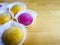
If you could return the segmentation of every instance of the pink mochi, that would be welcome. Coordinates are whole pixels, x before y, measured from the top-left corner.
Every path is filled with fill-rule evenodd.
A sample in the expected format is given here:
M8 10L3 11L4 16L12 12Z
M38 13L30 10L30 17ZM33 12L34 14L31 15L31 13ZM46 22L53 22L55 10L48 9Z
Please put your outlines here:
M26 26L30 25L33 21L33 17L28 13L24 13L19 16L18 17L18 22Z

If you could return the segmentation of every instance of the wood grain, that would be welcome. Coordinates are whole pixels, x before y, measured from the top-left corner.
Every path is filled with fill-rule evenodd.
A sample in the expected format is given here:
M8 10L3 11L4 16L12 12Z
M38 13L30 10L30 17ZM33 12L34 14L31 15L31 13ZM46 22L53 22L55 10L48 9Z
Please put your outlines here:
M38 14L38 15L34 24L28 27L27 28L27 37L24 43L22 44L25 45L60 45L60 0L9 0L11 1L7 0L0 0L0 2L10 2L8 3L18 1L24 2L27 6L27 8L31 9L37 12Z

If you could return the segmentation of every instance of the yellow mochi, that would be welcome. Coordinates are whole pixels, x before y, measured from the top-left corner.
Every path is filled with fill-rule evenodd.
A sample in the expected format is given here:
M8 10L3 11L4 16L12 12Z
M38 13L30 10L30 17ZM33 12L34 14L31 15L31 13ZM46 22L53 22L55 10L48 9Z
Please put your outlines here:
M4 33L2 37L4 43L8 45L16 45L20 43L24 35L23 31L19 28L17 27L12 27L8 29L4 32Z
M18 5L14 5L16 6L13 6L11 10L14 14L15 15L20 11L24 9L20 6Z
M3 24L9 21L10 19L11 21L11 17L9 13L3 13L5 14L0 14L0 24Z

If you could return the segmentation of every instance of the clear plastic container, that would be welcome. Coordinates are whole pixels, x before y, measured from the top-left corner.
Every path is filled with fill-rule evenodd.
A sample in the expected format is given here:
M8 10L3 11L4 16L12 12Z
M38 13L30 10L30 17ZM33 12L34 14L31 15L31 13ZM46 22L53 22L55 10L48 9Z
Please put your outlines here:
M0 3L0 13L2 13L7 10L8 6L9 3Z
M24 36L20 43L17 45L22 45L26 37L26 30L25 26L16 22L12 21L11 21L7 23L1 27L0 26L0 30L1 28L0 33L1 31L0 36L0 45L4 45L4 42L3 44L1 37L2 39L2 35L5 30L12 26L15 26L21 28L24 34Z
M20 2L12 2L14 3L10 3L8 7L9 9L9 11L11 11L11 13L15 14L10 10L13 8L12 7L16 5L18 5L22 7L24 11L26 9L27 9L26 5L24 3Z
M28 9L20 11L18 14L16 14L15 18L19 24L18 19L18 18L21 14L25 13L28 13L32 16L33 20L32 25L34 23L37 16L37 13L35 11Z

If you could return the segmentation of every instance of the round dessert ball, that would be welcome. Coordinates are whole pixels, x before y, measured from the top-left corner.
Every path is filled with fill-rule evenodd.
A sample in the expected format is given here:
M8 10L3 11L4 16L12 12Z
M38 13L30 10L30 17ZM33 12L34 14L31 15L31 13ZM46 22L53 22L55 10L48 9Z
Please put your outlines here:
M2 13L4 14L0 14L0 24L3 24L9 21L9 19L10 21L12 17L11 16L9 13Z
M24 34L22 30L18 27L10 27L10 28L6 30L3 34L2 38L3 42L7 45L16 45L20 43L23 38Z
M33 17L28 13L25 13L21 14L18 18L18 22L26 26L30 25L33 21Z
M1 8L3 6L1 5L0 5Z
M15 15L20 11L24 9L22 7L18 5L14 5L11 10L14 14Z

